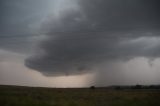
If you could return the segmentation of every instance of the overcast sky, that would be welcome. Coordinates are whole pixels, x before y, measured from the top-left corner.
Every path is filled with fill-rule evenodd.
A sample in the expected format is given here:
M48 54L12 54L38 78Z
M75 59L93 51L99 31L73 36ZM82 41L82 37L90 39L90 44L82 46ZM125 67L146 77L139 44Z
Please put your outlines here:
M160 15L159 0L1 0L0 3L0 78L0 84L36 86L63 87L81 87L93 85L100 86L116 85L149 84L159 84L160 80L160 30Z

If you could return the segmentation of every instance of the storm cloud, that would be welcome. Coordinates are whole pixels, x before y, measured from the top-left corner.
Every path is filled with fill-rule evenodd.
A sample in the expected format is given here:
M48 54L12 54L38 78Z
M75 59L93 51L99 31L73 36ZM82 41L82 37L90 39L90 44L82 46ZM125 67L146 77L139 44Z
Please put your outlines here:
M0 0L0 42L0 49L18 53L28 54L32 48L31 44L35 42L33 41L36 36L38 36L39 32L37 31L40 23L42 22L40 21L50 13L48 8L52 7L48 4L53 4L54 0L31 0Z
M138 57L142 57L154 59L160 56L160 39L159 35L160 23L159 4L159 0L96 0L62 0L64 8L61 8L61 5L55 9L57 11L52 14L45 20L41 26L42 31L45 35L45 39L39 42L34 54L25 60L25 65L30 68L38 71L47 76L72 75L77 74L81 74L91 72L95 70L95 69L101 71L101 64L107 63L115 61L123 61L132 59ZM70 5L66 6L65 4L69 3Z

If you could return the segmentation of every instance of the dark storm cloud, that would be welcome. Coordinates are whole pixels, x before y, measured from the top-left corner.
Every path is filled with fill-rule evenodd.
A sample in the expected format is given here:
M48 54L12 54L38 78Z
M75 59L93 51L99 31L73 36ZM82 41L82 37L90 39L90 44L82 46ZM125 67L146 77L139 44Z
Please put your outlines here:
M3 49L16 52L22 52L24 53L30 51L31 48L30 45L32 43L31 38L36 35L36 25L40 23L41 19L43 19L47 12L46 12L48 7L47 2L48 0L7 0L0 0L0 41L0 49Z
M81 7L78 9L64 10L58 18L54 17L42 25L43 29L46 33L47 40L40 42L39 48L34 55L27 59L26 58L25 65L28 67L39 71L45 75L49 76L56 75L75 74L84 73L99 67L100 64L113 60L123 60L130 59L136 57L143 57L152 58L159 57L160 49L159 27L160 23L160 17L158 3L159 5L159 0L96 0L79 0L77 4Z
M83 1L84 0L80 1L80 4L83 5L83 10L87 13L87 17L93 22L97 25L97 29L99 27L104 27L109 29L118 30L124 30L142 28L153 28L159 26L159 9L157 4L159 4L159 1L157 0L152 0L154 1L148 0L104 0L91 0Z

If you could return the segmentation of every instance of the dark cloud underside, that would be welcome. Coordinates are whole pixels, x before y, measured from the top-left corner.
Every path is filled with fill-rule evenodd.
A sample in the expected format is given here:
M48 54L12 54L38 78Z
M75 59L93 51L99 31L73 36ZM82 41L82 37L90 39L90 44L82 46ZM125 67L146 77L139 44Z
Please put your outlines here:
M38 49L34 55L26 59L25 64L28 67L39 71L45 75L50 76L55 75L76 74L88 72L95 69L99 67L100 64L111 61L120 60L130 59L136 57L143 57L152 58L159 57L160 49L160 44L159 31L160 23L159 4L159 0L79 0L77 4L81 7L77 9L71 9L62 11L58 18L54 17L47 21L42 25L43 29L46 33L47 40L40 42Z

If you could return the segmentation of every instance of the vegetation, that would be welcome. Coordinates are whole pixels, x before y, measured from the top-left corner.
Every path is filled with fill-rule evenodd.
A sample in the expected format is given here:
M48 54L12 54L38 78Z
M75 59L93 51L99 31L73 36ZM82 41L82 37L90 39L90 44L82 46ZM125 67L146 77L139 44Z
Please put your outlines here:
M145 89L120 89L120 87L116 88L117 89L101 88L94 88L94 90L90 89L91 88L72 89L44 88L21 87L11 86L0 86L0 106L160 106L160 92L157 88L157 90Z

